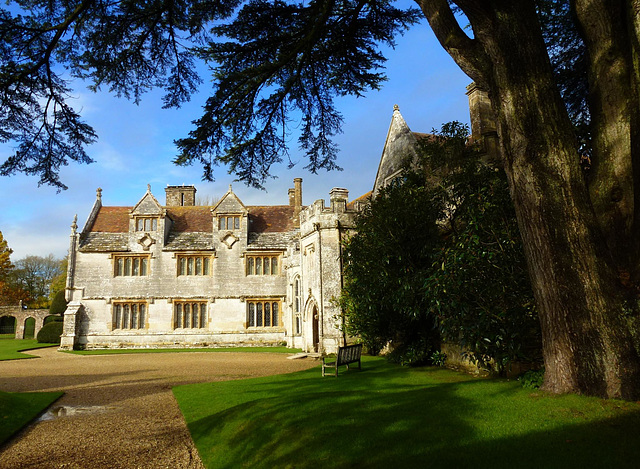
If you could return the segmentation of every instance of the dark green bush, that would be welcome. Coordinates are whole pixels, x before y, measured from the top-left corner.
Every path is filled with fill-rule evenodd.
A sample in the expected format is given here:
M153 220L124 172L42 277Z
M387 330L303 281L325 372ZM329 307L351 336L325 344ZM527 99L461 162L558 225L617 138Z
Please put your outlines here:
M37 341L40 343L55 343L60 344L60 337L63 331L63 322L56 321L44 325L37 335Z
M441 351L436 351L431 355L430 360L432 365L435 366L443 367L445 365L447 357L446 353L445 353Z
M50 314L55 315L62 315L66 309L67 303L65 299L65 294L64 289L56 294L53 300L49 309Z
M52 322L62 322L64 321L64 317L61 315L48 315L44 320L44 325L48 324Z
M518 378L521 383L523 388L530 389L538 389L542 386L544 377L544 368L536 370L530 370L526 372Z

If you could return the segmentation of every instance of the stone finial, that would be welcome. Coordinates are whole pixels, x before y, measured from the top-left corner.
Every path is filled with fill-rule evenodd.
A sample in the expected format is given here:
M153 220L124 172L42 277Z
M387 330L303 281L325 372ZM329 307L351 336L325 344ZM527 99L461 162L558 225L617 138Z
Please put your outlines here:
M76 234L77 230L77 214L75 214L72 224L71 223L72 234Z
M96 196L98 200L101 200L102 194L102 190L99 186L99 188L97 188L96 192Z
M151 193L149 192L151 192L151 188L150 184L147 184L147 192Z
M228 192L230 193L234 192L232 190L232 184L229 184L229 187Z
M398 111L399 113L399 106L398 104L394 104L393 108L394 112Z

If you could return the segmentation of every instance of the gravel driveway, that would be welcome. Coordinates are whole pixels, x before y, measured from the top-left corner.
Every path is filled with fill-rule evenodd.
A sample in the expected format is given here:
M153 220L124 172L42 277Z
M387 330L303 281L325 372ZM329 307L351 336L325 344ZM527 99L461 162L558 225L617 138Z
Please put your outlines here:
M314 359L288 360L286 354L270 353L198 352L84 356L58 352L53 348L27 352L39 359L0 361L0 390L11 392L64 390L64 396L53 405L50 412L24 430L0 448L0 468L83 468L203 468L202 464L171 390L172 386L189 383L227 380L286 373L309 368L318 365Z

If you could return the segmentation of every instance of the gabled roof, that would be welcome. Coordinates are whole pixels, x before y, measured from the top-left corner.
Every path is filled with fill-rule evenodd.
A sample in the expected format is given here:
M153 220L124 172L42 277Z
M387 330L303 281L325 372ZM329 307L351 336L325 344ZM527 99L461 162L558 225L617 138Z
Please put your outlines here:
M292 219L295 207L287 205L277 205L275 206L252 206L246 207L251 222L249 231L259 233L292 231L294 227ZM172 230L179 232L213 232L213 217L210 206L190 206L188 207L166 207L167 214L173 221ZM99 211L95 221L89 231L93 232L116 233L125 233L129 231L129 218L132 207L118 207L102 206Z
M401 171L404 166L415 158L418 139L428 136L428 134L421 134L412 132L401 114L397 105L395 105L393 114L374 183L373 190L374 195L386 184L388 179Z
M137 204L132 208L132 213L138 215L156 215L162 213L162 207L155 197L152 195L150 185L147 185L147 191Z
M235 193L233 193L231 185L230 184L227 192L213 208L213 212L228 213L246 213L247 209L243 203L240 200Z
M261 249L286 249L287 243L297 235L294 224L295 207L288 205L262 206L245 206L230 188L224 197L214 206L161 206L153 196L149 189L135 207L116 207L102 206L100 195L97 203L94 207L95 215L90 218L91 223L86 226L80 241L81 249L86 252L128 251L128 238L130 226L131 215L164 215L171 220L164 248L168 250L207 250L214 249L214 217L217 210L221 213L235 213L246 214L249 220L248 241L252 248Z

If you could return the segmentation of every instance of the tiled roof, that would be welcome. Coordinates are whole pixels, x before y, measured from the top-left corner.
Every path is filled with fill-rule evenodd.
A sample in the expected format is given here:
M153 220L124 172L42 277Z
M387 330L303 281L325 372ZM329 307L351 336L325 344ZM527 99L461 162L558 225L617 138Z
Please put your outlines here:
M125 233L129 231L129 214L133 207L102 206L99 211L95 221L90 230L92 232L117 233Z
M248 250L257 249L261 249L286 250L288 246L292 245L298 235L297 229L296 231L272 233L250 233L248 239Z
M205 251L214 249L212 232L178 232L172 230L165 244L164 249L168 251L177 251L190 250Z
M165 246L166 250L213 250L213 218L210 206L199 206L177 207L166 207L168 217L173 221ZM255 206L247 207L249 214L249 243L252 249L285 249L295 235L295 230L293 222L294 207L287 205L279 206ZM80 250L87 252L124 251L128 250L129 217L132 207L114 207L102 206L99 211L93 224L80 240Z
M250 231L259 233L282 232L290 231L294 228L292 219L294 212L294 207L287 205L279 205L277 206L252 206L248 207L250 222ZM213 218L210 211L212 207L204 206L191 206L189 207L167 207L167 213L173 221L172 231L183 233L192 232L213 232ZM125 233L129 231L129 214L132 207L114 207L102 206L90 231L92 232Z
M367 203L371 197L372 195L372 191L370 191L351 201L347 204L347 208L350 209L354 209L358 203Z
M293 219L294 211L294 207L289 205L279 205L277 206L251 206L247 207L249 213L250 221L249 232L262 233L289 232L294 229Z
M213 229L213 217L211 213L211 207L207 206L200 206L176 207L172 206L166 208L169 216L173 221L172 231L183 233L192 232L206 232L211 233Z
M91 232L83 234L80 239L80 251L85 252L117 252L128 251L128 233Z

